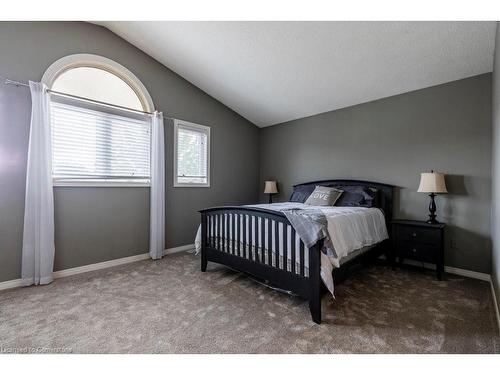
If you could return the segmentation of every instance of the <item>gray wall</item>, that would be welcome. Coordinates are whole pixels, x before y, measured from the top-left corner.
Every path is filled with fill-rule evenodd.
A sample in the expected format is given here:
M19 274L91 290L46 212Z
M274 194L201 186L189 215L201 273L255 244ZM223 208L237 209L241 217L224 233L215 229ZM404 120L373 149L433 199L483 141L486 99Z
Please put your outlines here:
M166 121L166 242L167 248L193 243L199 216L196 211L204 207L222 204L237 204L253 202L258 198L258 128L122 39L103 28L92 24L65 22L16 23L0 22L0 79L2 83L7 78L23 81L32 80L39 81L47 67L63 56L78 53L93 53L113 59L130 69L144 84L153 98L156 108L163 111L165 115L211 126L212 160L210 188L173 188L173 129L170 121ZM65 188L59 187L55 189L56 254L55 270L63 269L143 253L148 250L149 216L149 188ZM18 278L20 274L26 162L30 115L30 97L28 89L0 84L0 281Z
M437 197L438 219L448 223L445 258L447 265L483 272L490 273L491 259L490 213L491 209L491 73L474 77L293 121L263 129L260 133L260 167L261 187L266 179L277 179L281 191L278 200L285 200L289 198L293 184L321 179L336 178L351 178L385 182L398 186L395 199L395 218L427 219L428 196L417 192L419 173L433 169L447 174L447 184L450 194ZM261 194L261 201L267 199Z
M500 305L500 28L497 22L496 40L495 44L494 65L493 76L492 117L493 137L492 184L492 238L493 242L492 251L492 278L496 293L498 302Z

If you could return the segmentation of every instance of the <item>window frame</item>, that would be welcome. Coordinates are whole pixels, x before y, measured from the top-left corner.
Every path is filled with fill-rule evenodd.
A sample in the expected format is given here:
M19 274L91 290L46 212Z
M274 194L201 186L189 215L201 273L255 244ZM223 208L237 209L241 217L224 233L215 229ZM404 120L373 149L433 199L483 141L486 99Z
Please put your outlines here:
M173 185L175 188L180 187L187 187L206 188L210 188L211 152L211 144L210 140L211 134L211 127L191 122L182 120L174 119L174 155L173 159L174 163L173 170L174 183ZM196 183L192 182L188 183L182 182L183 183L178 182L178 135L179 127L182 127L182 125L186 125L186 126L207 135L207 183Z
M45 72L41 81L50 89L59 76L63 73L74 68L85 67L100 69L113 74L124 81L135 93L138 97L142 105L145 112L155 112L155 107L152 99L146 88L142 83L132 72L122 65L112 60L102 56L90 54L73 54L62 58L51 64ZM97 179L93 180L81 179L60 179L52 177L53 187L150 187L150 180L146 181L136 181L124 179Z

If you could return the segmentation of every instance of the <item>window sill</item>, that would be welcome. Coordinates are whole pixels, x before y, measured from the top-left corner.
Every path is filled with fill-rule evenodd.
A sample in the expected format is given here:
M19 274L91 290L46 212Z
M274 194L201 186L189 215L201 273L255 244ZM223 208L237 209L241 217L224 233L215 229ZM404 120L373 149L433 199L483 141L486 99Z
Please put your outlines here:
M174 188L210 188L210 184L198 184L180 183L174 183Z
M140 181L128 181L124 180L120 181L94 180L96 181L78 180L53 180L53 187L150 187L150 182Z

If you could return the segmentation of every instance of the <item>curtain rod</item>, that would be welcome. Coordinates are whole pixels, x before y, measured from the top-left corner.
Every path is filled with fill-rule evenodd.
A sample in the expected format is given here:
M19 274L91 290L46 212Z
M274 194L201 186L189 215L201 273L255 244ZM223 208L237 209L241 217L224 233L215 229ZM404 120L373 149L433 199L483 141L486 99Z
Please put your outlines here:
M144 111L139 110L114 104L104 102L92 99L74 95L66 93L48 89L49 93L61 96L73 98L90 102L103 105L117 108L125 110L143 114L152 115L152 112ZM8 85L13 85L18 87L21 86L25 87L29 87L29 84L22 82L6 79L4 83ZM175 120L175 118L167 117L163 118L166 119Z

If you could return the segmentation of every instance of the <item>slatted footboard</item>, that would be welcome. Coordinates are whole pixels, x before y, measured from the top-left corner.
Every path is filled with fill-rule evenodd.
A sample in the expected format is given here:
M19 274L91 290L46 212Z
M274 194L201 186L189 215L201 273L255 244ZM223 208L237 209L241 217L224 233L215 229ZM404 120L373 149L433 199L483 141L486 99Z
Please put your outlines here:
M205 273L208 261L225 265L263 280L275 287L290 291L309 301L309 306L313 321L321 324L321 290L320 267L320 250L323 246L322 240L310 248L306 248L284 214L274 211L258 208L237 206L235 207L219 207L201 210L201 271Z

